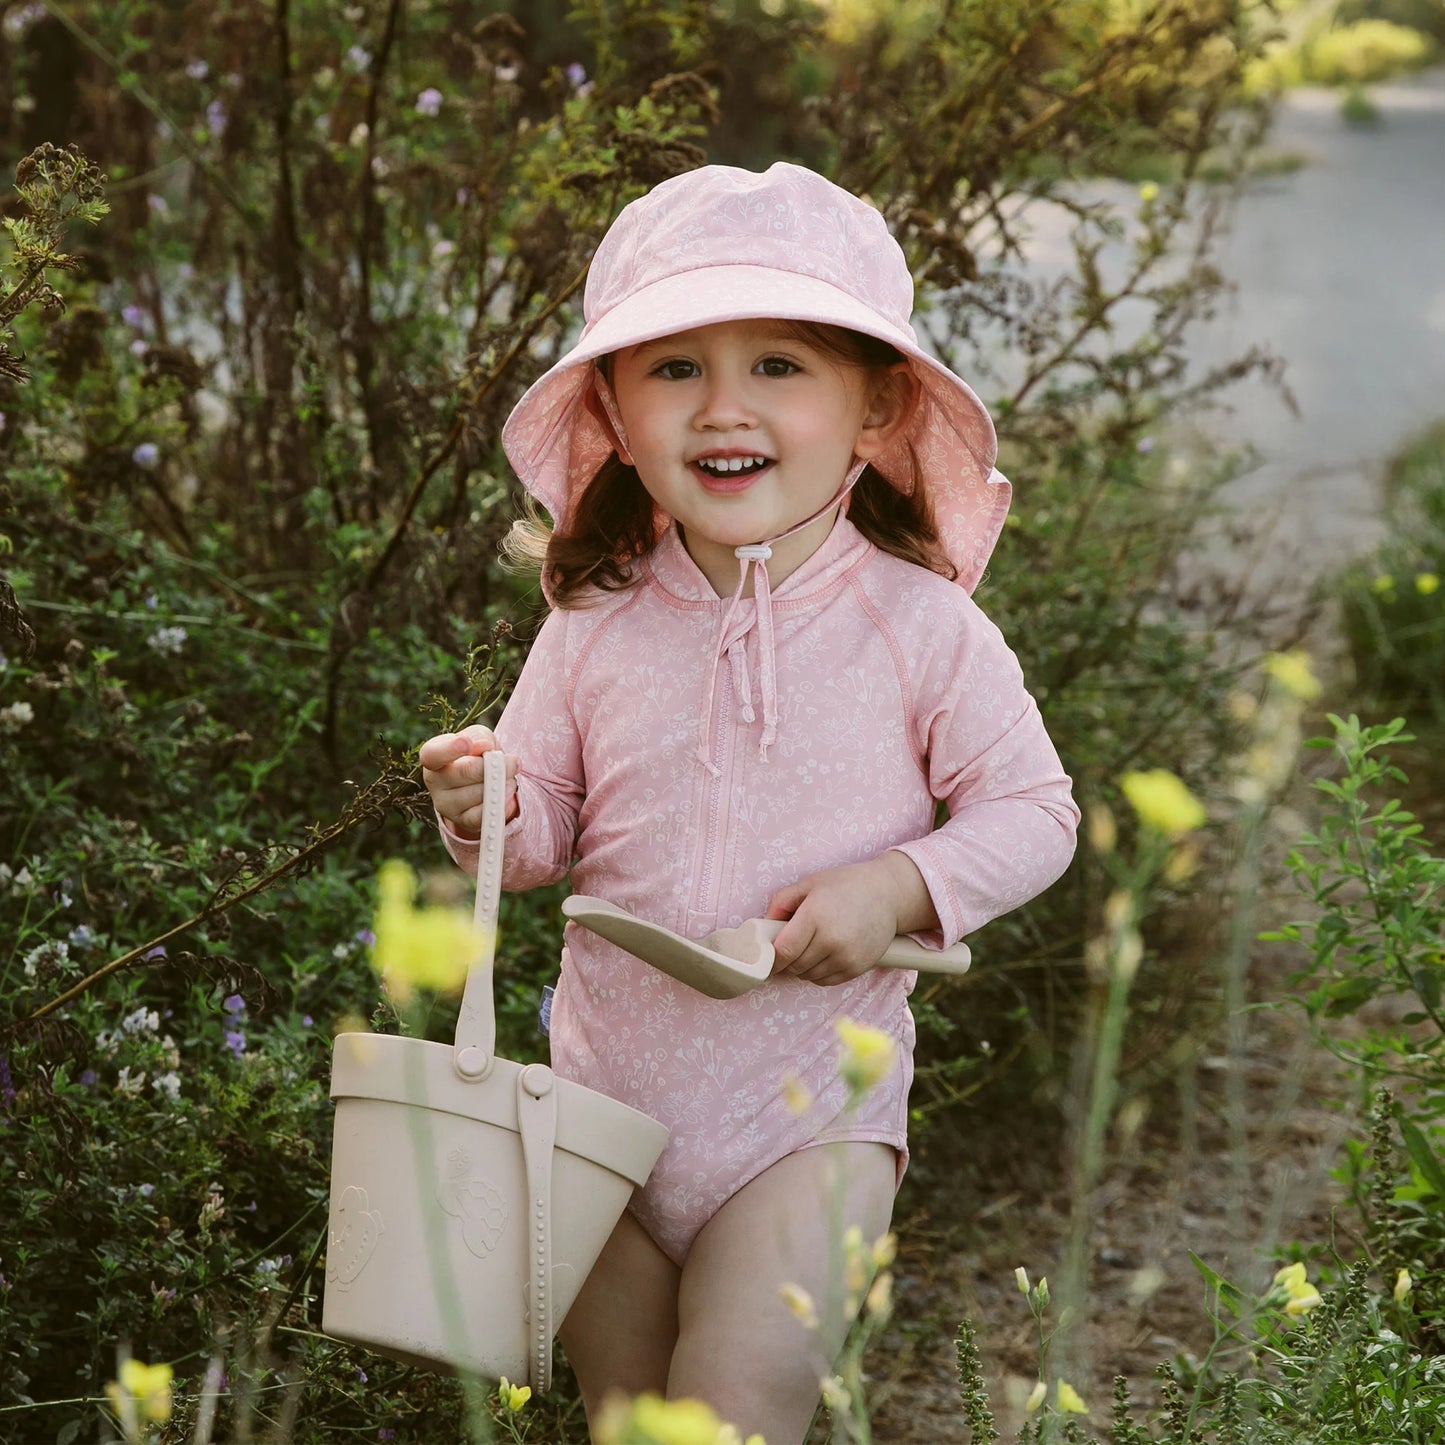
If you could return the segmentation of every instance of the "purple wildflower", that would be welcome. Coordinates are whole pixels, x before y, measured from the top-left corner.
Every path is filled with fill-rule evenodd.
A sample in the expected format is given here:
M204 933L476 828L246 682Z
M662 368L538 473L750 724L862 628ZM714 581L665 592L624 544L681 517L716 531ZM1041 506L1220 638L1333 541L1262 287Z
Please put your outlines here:
M418 94L415 104L415 110L418 114L434 118L439 112L444 98L441 91L433 87L428 87Z
M138 445L133 449L132 458L133 463L142 469L149 470L155 468L160 460L160 451L158 445L152 442L145 442Z
M1146 455L1150 453L1153 449L1155 444L1154 438L1149 436L1145 436L1138 441L1136 448L1139 454Z
M186 63L185 72L189 78L199 81L205 79L209 73L209 67L206 61L202 59L196 59Z
M307 1014L302 1016L301 1023L304 1028L312 1028L314 1021L311 1015Z
M223 1000L222 1007L227 1013L235 1015L246 1012L246 1000L238 993L234 993Z
M82 923L71 930L68 936L68 940L71 946L77 948L87 948L93 946L96 941L97 936L94 931L89 925Z
M167 950L165 944L160 944L146 952L143 956L143 961L153 961L159 959L163 959L167 957Z
M149 1198L154 1194L155 1188L154 1184L150 1183L144 1183L137 1187L137 1193L144 1198Z
M206 115L207 127L212 138L218 138L224 134L227 122L227 114L223 103L218 99L214 99L207 106Z
M355 933L355 941L365 946L370 947L374 945L376 940L374 932L367 928L362 928Z
M225 1036L225 1046L232 1051L235 1057L239 1059L244 1055L246 1047L246 1039L244 1033L239 1030L227 1030Z
M167 200L161 195L154 193L149 193L146 198L149 209L159 215L169 214L169 207Z
M576 89L585 83L587 76L584 66L578 62L573 62L565 68L565 76L571 86Z
M81 1074L78 1081L81 1086L87 1088L94 1088L98 1081L98 1075L94 1069L86 1069Z
M8 1108L16 1100L17 1095L10 1072L7 1058L4 1054L0 1054L0 1102Z
M148 319L148 313L140 305L130 304L124 307L122 311L122 318L127 325L139 329L144 327Z

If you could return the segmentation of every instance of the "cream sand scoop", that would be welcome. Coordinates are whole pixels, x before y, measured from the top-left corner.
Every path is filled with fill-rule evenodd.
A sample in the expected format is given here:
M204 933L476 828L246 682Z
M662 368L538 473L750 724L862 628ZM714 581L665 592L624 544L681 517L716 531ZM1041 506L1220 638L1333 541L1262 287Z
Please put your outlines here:
M634 916L617 905L595 897L574 894L562 902L564 916L712 999L736 998L759 985L771 975L775 960L773 940L785 925L781 920L749 919L737 927L718 930L698 941L690 940L665 927ZM931 950L902 935L889 944L878 966L960 975L969 970L972 953L962 942L946 950Z

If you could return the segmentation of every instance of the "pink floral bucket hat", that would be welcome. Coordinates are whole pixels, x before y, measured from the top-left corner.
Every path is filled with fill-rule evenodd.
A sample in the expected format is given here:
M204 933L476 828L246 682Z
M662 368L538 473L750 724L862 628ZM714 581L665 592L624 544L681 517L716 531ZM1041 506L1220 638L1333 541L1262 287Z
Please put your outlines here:
M779 161L763 173L711 165L665 181L623 209L596 250L584 292L584 326L576 345L529 388L503 427L503 447L520 480L564 529L576 500L614 450L614 440L586 400L597 384L596 360L630 345L705 325L744 319L783 319L836 325L887 341L908 361L922 386L911 424L872 465L895 487L910 493L916 473L932 507L940 538L962 586L971 593L981 576L1009 510L1010 484L995 468L996 436L988 412L973 391L947 367L921 350L910 322L914 286L903 252L876 209L807 168Z

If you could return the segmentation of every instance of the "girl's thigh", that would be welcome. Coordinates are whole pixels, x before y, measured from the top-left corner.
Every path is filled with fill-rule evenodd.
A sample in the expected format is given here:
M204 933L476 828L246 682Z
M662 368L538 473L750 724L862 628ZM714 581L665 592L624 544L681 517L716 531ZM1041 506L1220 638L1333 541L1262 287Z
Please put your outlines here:
M799 1445L817 1406L820 1378L830 1371L847 1329L842 1238L848 1226L857 1226L868 1245L888 1230L896 1184L896 1151L879 1143L836 1143L803 1149L779 1161L735 1194L701 1231L683 1267L678 1300L678 1339L668 1383L668 1396L701 1398L746 1435L759 1431L770 1445ZM805 1290L814 1302L819 1323L810 1329L791 1310L780 1292L788 1283Z
M559 1336L578 1379L589 1421L594 1422L598 1406L609 1391L664 1393L677 1336L678 1267L666 1257L630 1212L624 1212L559 1330Z

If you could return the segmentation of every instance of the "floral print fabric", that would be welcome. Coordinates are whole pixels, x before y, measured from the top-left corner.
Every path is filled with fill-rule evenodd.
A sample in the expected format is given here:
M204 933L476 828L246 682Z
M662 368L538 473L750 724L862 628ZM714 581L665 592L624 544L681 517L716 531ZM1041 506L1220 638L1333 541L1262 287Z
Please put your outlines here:
M495 732L507 751L519 755L518 817L508 826L503 886L515 891L561 880L692 937L763 914L772 893L801 877L899 848L920 868L942 925L926 942L945 947L1049 886L1069 863L1078 817L1065 775L1010 649L962 587L878 550L842 517L822 548L772 592L778 716L776 742L760 756L761 720L740 694L758 670L752 600L743 599L721 656L716 635L725 607L670 528L642 564L642 580L589 608L553 612L544 624ZM551 1024L553 1066L561 1075L626 1102L669 1126L671 1141L632 1208L658 1244L680 1263L699 1229L732 1193L782 1156L825 1138L889 1142L906 1158L906 1105L914 1032L907 1002L915 974L879 968L836 988L778 978L735 1000L711 1000L573 924L568 927ZM886 1031L900 1043L893 1073L845 1118L835 1021L844 1016ZM783 1081L793 1075L814 1101L801 1115L784 1103ZM452 856L473 870L477 849L448 834ZM715 708L710 731L700 715L711 685ZM709 730L712 770L696 755ZM940 800L951 816L934 830Z

